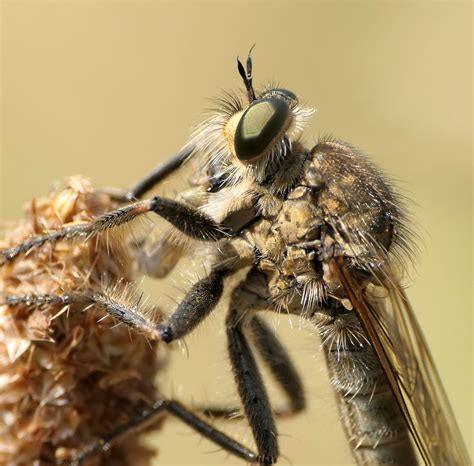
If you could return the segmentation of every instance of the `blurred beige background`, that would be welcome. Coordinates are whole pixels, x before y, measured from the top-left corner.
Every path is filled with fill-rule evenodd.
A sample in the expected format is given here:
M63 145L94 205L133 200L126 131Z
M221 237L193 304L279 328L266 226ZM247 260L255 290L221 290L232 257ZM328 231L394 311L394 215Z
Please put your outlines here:
M272 78L296 92L308 104L319 109L306 134L309 143L325 132L337 135L364 149L388 172L395 176L414 203L412 207L423 241L418 267L409 290L466 440L472 449L472 417L473 413L471 223L472 12L470 3L421 3L175 2L3 2L2 6L2 79L1 218L19 218L24 201L47 192L53 182L73 174L85 174L97 185L128 186L184 143L192 126L202 119L203 110L211 105L207 98L241 85L234 61L237 54L243 57L255 41L254 73L257 86ZM351 460L340 429L315 338L282 320L279 328L306 377L311 407L306 415L280 422L282 464L350 464ZM163 390L190 403L210 400L237 401L226 355L219 313L187 340L189 355L177 347ZM168 422L165 431L152 437L161 450L156 464L241 464L176 422ZM251 441L244 423L226 424L227 431L242 441ZM173 288L156 283L155 294L173 295ZM163 189L173 193L173 182L167 182Z

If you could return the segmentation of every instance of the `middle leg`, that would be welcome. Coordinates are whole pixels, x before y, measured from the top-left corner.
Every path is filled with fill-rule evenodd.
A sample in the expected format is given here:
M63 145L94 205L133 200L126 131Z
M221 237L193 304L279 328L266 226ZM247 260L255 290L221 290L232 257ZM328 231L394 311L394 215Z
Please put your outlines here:
M214 267L208 276L195 283L180 303L177 308L165 322L160 323L153 320L152 316L141 308L138 297L136 305L132 306L128 303L121 302L112 296L106 291L91 291L44 295L38 294L18 296L10 294L0 301L0 305L5 304L12 306L24 304L38 306L58 304L66 305L75 304L83 305L87 309L88 305L93 304L101 307L105 312L142 335L152 340L161 340L167 343L185 336L197 327L216 306L222 294L224 277L233 271L224 267Z

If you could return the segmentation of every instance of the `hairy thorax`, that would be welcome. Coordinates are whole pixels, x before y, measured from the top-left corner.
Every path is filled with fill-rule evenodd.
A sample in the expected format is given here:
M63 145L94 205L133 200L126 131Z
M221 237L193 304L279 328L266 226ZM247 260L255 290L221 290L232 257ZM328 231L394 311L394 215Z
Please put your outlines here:
M345 158L345 171L337 176L333 169L332 160L340 155L337 151L330 153L315 150L306 157L300 169L300 174L284 193L275 193L273 184L254 186L255 196L242 196L244 200L254 199L250 206L257 213L255 220L241 230L240 238L245 240L257 261L257 267L267 275L270 297L273 302L291 312L310 312L329 295L345 300L346 296L338 296L339 283L331 273L330 259L340 256L353 259L355 265L363 269L366 263L372 263L378 251L373 247L369 248L367 238L376 239L381 246L388 247L392 226L390 211L381 201L380 191L384 188L378 180L369 179L362 189L360 179L369 171L367 167L354 164L351 158ZM337 150L340 146L325 144L324 149Z
M260 213L259 219L247 228L243 235L248 243L252 245L258 260L258 268L266 273L268 279L270 298L274 302L294 311L301 310L305 293L308 287L314 286L323 289L323 269L321 261L322 242L325 235L325 218L323 210L318 206L318 197L320 193L319 185L306 178L306 171L296 185L286 196L278 198L270 193L261 195L257 202L257 208Z

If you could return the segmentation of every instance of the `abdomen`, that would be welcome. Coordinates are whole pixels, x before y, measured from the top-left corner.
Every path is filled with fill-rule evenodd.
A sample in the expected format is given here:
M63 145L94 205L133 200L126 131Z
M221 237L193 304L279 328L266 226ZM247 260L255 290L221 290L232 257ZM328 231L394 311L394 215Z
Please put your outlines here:
M411 442L407 426L392 393L385 375L373 350L366 338L360 323L353 311L339 310L320 311L315 314L316 324L322 339L332 385L336 395L341 421L353 451L353 455L358 465L394 465L413 466L418 464Z

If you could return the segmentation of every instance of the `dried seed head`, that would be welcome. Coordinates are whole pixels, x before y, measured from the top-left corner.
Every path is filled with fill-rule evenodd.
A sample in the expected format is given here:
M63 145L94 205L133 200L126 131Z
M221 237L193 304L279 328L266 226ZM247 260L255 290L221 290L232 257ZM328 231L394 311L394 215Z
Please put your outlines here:
M156 398L155 379L157 372L165 363L163 352L158 357L155 345L132 333L124 325L118 325L97 306L48 302L41 306L26 303L0 306L0 465L29 465L41 458L52 462L69 459L87 444L123 424ZM103 291L104 282L109 289L126 288L122 296L133 296L134 269L124 247L109 254L105 243L94 238L87 241L63 241L45 245L5 265L0 271L0 303L9 295L21 296ZM107 195L96 193L87 181L79 177L69 178L66 189L51 193L49 197L32 200L26 210L26 218L9 227L0 242L0 249L12 247L31 236L90 219L115 207ZM139 445L138 437L129 437L113 446L107 458L96 457L86 461L87 465L148 465L154 452Z

